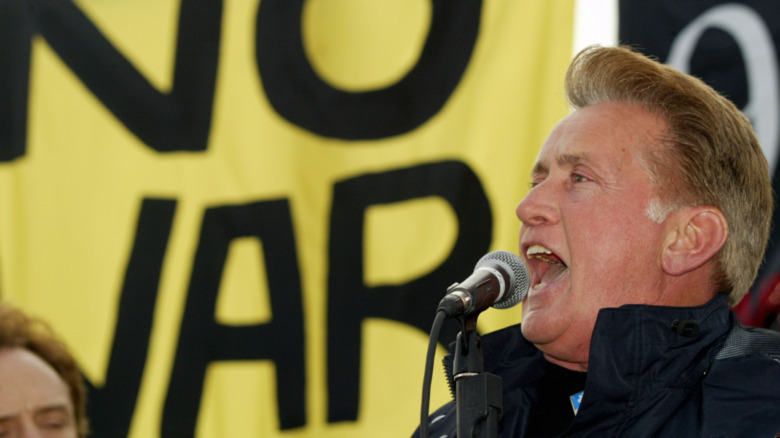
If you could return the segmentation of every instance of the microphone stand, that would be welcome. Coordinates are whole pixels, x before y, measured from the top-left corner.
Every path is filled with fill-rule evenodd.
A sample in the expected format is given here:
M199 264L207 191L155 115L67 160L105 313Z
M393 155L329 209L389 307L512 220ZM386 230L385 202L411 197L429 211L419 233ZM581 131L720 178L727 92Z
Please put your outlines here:
M453 376L455 381L456 393L457 437L462 438L494 438L498 436L498 422L502 415L503 408L502 377L484 371L484 363L481 348L481 340L476 330L476 315L467 320L462 317L457 318L461 327L461 331L457 336L453 365Z

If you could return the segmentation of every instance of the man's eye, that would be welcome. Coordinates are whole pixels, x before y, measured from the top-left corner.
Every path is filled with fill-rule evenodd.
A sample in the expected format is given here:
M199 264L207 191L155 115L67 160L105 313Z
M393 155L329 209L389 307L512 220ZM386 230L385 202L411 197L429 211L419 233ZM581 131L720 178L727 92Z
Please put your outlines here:
M51 411L39 416L36 418L38 426L46 430L57 430L62 429L66 427L70 424L70 420L68 414L64 412L58 411Z
M590 180L586 177L582 175L577 174L573 174L572 177L572 181L577 183L580 182L586 182Z
M67 425L67 423L55 421L52 421L41 424L41 427L48 430L57 430L65 428Z
M0 438L11 437L14 430L14 424L11 418L4 418L0 420Z

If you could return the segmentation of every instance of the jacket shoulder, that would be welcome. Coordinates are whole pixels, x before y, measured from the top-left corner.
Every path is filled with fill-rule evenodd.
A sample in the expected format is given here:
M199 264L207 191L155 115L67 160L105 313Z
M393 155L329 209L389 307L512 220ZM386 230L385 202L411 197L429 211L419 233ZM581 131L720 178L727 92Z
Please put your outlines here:
M771 437L780 435L780 333L769 330L742 326L737 324L729 332L723 346L718 353L709 374L704 380L703 399L701 404L703 425L700 436L764 436Z
M736 325L729 333L726 339L723 347L716 356L716 360L734 358L751 355L763 355L780 362L780 332L777 332L759 328Z

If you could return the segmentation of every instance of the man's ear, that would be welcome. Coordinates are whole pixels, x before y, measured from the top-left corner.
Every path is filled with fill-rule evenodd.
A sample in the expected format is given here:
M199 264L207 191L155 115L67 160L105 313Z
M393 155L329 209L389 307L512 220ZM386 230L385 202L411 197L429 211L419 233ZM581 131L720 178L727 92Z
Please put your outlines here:
M681 209L673 213L675 219L671 224L662 254L662 268L667 274L677 276L695 270L711 259L724 245L729 232L727 222L723 213L715 207L698 207Z

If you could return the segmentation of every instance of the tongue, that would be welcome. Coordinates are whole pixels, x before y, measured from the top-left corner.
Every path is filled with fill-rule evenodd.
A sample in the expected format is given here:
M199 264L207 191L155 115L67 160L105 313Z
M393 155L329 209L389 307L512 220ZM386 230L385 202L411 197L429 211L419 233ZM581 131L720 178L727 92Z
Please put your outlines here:
M554 256L546 256L551 258L548 261L550 264L549 268L547 269L542 278L542 282L547 283L552 282L565 272L567 269L566 265L561 262L558 258ZM554 257L557 261L550 260Z

